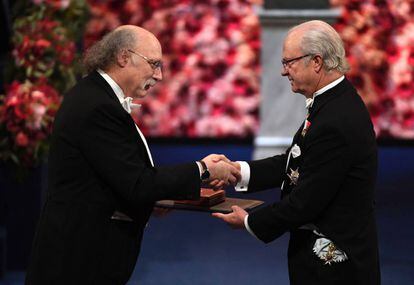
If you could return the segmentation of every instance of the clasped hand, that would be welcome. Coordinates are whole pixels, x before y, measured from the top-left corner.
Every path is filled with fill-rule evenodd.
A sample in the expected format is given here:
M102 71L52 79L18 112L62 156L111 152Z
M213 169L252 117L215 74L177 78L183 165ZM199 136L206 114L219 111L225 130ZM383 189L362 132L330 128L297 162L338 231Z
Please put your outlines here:
M235 186L239 182L241 178L240 170L241 170L240 164L237 162L233 162L223 155L212 154L202 159L204 160L210 172L210 178L207 182L206 188L207 187L215 189L220 189L227 185L231 185ZM236 229L240 229L244 228L244 219L248 212L237 206L232 206L232 212L228 214L216 213L212 213L213 216L222 220L232 227Z
M230 161L226 156L222 155L215 154L211 154L206 157L202 159L206 164L209 170L210 174L210 178L205 182L204 186L215 189L221 189L226 186L231 185L235 186L241 178L240 167L239 163Z

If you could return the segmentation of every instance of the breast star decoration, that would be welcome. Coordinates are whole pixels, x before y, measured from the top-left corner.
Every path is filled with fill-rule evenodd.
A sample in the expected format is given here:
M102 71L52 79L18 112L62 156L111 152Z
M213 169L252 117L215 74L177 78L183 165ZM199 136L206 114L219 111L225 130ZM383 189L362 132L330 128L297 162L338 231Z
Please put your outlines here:
M290 185L292 185L292 184L296 186L298 182L299 175L299 171L297 170L300 168L296 168L296 170L294 170L291 168L289 168L291 172L289 173L291 174L287 174L290 179Z
M345 252L338 248L336 246L332 241L326 238L320 238L316 240L314 244L313 251L321 260L323 260L325 265L330 265L334 263L342 262L348 259L348 257Z

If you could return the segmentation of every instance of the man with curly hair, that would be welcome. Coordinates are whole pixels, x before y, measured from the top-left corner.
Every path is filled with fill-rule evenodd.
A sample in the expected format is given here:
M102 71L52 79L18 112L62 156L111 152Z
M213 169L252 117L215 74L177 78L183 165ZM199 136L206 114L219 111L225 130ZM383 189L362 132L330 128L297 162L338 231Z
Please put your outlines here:
M132 99L145 97L149 89L162 79L162 53L160 43L153 34L139 27L127 25L119 27L89 49L85 57L85 66L89 75L79 81L66 95L55 120L49 159L49 178L47 199L38 226L33 246L31 259L26 278L26 285L77 285L81 284L118 285L125 284L132 274L137 258L144 229L156 201L166 199L199 199L201 182L217 188L236 181L239 175L238 169L221 161L214 162L222 156L211 155L199 161L168 167L156 167L153 162L148 144L129 113L133 107Z

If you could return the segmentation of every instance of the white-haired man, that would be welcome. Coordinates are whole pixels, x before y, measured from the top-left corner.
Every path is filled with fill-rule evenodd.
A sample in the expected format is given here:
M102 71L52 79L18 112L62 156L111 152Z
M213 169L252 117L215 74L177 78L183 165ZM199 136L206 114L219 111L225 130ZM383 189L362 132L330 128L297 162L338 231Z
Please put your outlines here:
M289 276L291 284L346 284L375 285L380 283L377 234L374 212L374 193L377 165L377 151L374 130L366 107L354 88L344 75L348 68L342 41L336 31L327 23L320 21L310 21L292 28L288 33L283 44L282 75L288 77L293 92L303 94L307 99L308 115L294 136L292 144L285 154L250 162L236 162L232 164L241 169L242 177L237 189L252 192L281 186L281 201L248 214L235 205L231 214L212 214L236 228L245 228L254 236L267 243L272 241L286 232L291 232L288 253Z

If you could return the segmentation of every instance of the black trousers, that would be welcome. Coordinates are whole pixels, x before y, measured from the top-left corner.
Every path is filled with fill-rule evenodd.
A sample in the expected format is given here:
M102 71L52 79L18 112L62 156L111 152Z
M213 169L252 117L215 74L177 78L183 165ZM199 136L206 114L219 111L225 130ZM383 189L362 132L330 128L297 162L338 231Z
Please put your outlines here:
M108 228L106 236L101 237L105 240L104 245L99 251L96 256L92 256L92 263L85 262L85 260L91 260L90 252L83 257L81 251L76 251L79 256L78 263L66 267L59 272L48 272L44 269L46 265L39 262L34 262L29 269L26 276L26 285L125 285L128 281L132 274L138 257L142 237L143 229L136 224L131 222L115 220L108 220ZM40 261L45 263L45 258Z
M309 285L313 284L324 285L333 284L337 285L344 284L357 284L352 275L352 269L351 262L347 260L343 262L327 264L317 256L313 251L313 247L316 240L319 237L309 230L296 230L291 232L288 251L288 260L290 284L293 285Z
M140 250L140 246L143 232L141 228L136 226L134 223L124 221L110 220L111 226L110 233L105 250L104 256L101 262L101 272L93 279L93 284L100 285L125 285L131 276L135 267Z

